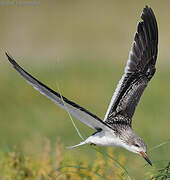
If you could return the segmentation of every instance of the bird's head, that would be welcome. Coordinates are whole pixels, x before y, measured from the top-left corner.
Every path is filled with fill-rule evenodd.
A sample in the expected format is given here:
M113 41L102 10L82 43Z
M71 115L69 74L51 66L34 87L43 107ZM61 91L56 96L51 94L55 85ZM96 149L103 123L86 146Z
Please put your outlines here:
M130 151L134 153L136 153L140 155L152 166L152 163L149 158L146 152L146 145L143 140L134 133L130 133L129 137L128 135L125 142L124 143L123 147Z
M130 146L130 150L135 153L140 154L152 167L152 163L149 158L146 152L146 145L142 139L140 137L136 136L136 138L135 136Z

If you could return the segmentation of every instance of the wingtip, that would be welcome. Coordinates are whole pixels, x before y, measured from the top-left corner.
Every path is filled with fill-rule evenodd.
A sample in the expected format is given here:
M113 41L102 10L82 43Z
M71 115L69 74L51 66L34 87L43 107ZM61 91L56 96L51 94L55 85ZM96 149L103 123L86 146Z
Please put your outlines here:
M150 8L147 4L143 9L143 12L148 11L150 11L151 10L151 6Z
M143 8L143 9L141 17L144 21L145 17L146 16L155 17L154 13L151 7L147 5Z
M5 55L6 55L8 59L11 64L16 65L17 64L11 55L6 51L5 50Z
M7 55L8 60L13 59L11 55L6 51L5 52L6 57Z
M151 8L147 5L145 5L144 9L148 9Z
M149 12L151 8L147 5L143 8L143 9L141 17L143 20L143 16Z
M6 51L5 50L5 55L9 58L8 52Z
M156 19L154 12L151 7L150 7L147 5L146 5L143 10L141 16L141 20L142 18L143 22L146 26L147 23L149 27L150 25L151 30L149 30L153 32L153 37L156 39L153 39L157 41L155 42L158 43L158 27Z

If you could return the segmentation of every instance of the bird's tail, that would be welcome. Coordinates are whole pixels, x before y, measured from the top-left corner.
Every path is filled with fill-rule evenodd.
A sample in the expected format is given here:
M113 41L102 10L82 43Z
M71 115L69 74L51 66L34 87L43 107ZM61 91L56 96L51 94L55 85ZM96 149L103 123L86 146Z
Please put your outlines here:
M82 145L87 144L86 140L84 141L79 143L79 144L72 146L65 147L68 149L71 149Z

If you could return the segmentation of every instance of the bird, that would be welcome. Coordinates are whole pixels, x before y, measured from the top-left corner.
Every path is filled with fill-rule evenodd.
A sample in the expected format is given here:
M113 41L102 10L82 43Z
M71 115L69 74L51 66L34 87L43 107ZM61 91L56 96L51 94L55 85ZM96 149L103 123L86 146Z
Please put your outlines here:
M67 111L72 115L91 128L96 131L94 133L78 144L70 147L70 149L86 144L101 146L118 146L123 148L129 151L141 155L152 167L152 163L147 154L146 149L146 145L144 141L137 135L135 133L132 127L132 119L137 105L143 93L149 82L154 75L156 70L156 62L158 51L158 27L156 19L153 10L148 6L144 6L141 16L141 19L137 25L137 30L134 36L134 39L130 51L126 66L122 77L118 84L109 104L107 111L103 120L83 107L63 96L59 93L53 90L30 74L21 67L8 52L5 52L7 58L17 72L31 85L42 94L44 95L52 101L57 105Z

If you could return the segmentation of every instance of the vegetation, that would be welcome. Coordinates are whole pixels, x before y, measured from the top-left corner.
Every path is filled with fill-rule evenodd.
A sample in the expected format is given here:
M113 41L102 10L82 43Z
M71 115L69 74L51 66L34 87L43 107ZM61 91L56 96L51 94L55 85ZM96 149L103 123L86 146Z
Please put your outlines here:
M23 179L50 179L48 180L57 179L113 179L111 178L119 179L120 176L122 176L122 179L125 179L122 170L114 165L114 163L108 158L103 158L102 154L97 153L97 157L92 164L85 162L80 161L75 161L74 158L65 158L63 154L63 149L62 144L58 140L56 152L52 153L51 152L50 140L46 139L46 144L43 152L38 156L33 156L22 154L20 151L16 150L14 152L6 153L3 156L0 169L1 178L5 180L14 179L18 180ZM125 156L121 155L118 159L119 163L124 164L126 160ZM109 148L108 150L109 154L113 155L113 149Z
M127 160L125 156L121 153L117 158L115 155L113 148L108 148L106 152L101 151L100 148L95 148L97 155L93 163L89 163L89 161L76 160L72 157L66 157L64 154L63 147L60 141L57 141L57 147L55 152L51 153L51 149L50 140L46 139L44 150L42 153L37 156L29 155L24 154L20 151L16 149L12 152L4 153L1 160L0 173L0 178L4 180L37 180L37 179L44 180L67 180L71 179L76 180L113 180L111 179L118 180L132 180L137 179L130 176L123 166L125 165ZM151 171L147 173L147 175L142 179L153 180L165 180L170 178L170 160L167 166L160 169L153 167Z

